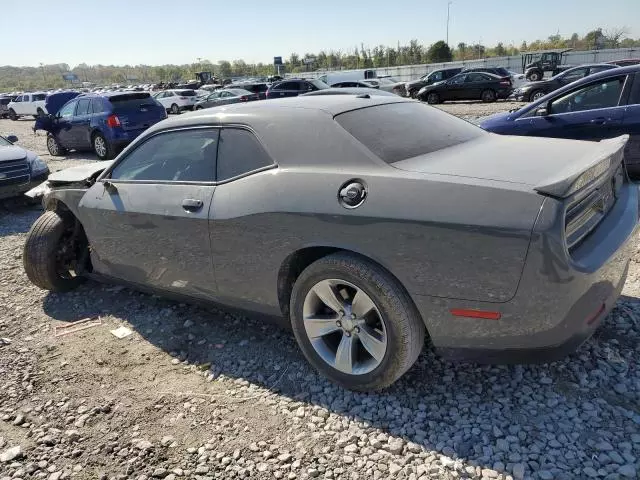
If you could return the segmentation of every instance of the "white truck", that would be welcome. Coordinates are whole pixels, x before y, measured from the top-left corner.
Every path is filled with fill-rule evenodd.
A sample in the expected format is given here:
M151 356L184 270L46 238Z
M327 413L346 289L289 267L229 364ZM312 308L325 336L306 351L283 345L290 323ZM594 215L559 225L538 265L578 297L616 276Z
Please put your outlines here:
M8 115L11 120L16 120L20 117L30 115L36 118L46 114L45 102L47 94L42 92L38 92L34 93L26 93L18 96L11 102L7 105L8 109Z

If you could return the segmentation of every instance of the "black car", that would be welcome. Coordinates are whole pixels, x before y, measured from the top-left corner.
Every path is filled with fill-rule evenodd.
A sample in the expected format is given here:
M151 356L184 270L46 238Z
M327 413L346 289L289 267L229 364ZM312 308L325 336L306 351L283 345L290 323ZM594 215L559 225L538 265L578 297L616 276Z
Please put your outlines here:
M571 68L548 79L534 82L530 82L517 89L513 92L515 100L528 102L532 101L536 101L549 93L577 80L596 73L615 68L620 68L616 65L608 64L587 64Z
M331 85L331 88L373 88L378 89L380 85L375 85L371 83L367 83L366 81L344 81L342 82L338 82Z
M298 96L298 95L322 89L330 88L328 85L321 81L316 79L290 79L272 84L267 91L266 96L267 99Z
M511 94L512 86L510 79L503 78L493 74L487 73L473 72L471 73L461 73L446 81L424 87L419 92L417 96L421 101L426 101L431 104L435 104L450 100L481 100L484 102L492 102L497 100L498 98L505 99Z
M224 89L240 89L245 90L257 95L258 99L263 100L267 98L266 95L269 85L263 82L258 82L254 83L240 83L228 85Z
M441 69L428 73L416 80L412 81L406 83L406 91L408 96L415 98L419 91L425 86L446 80L447 80L462 72L462 68L447 68L445 69Z

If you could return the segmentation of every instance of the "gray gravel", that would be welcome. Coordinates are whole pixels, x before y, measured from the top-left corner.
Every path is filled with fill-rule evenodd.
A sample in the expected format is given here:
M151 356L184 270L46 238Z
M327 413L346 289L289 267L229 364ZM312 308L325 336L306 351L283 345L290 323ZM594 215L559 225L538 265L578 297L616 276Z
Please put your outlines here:
M548 365L516 366L485 366L446 363L426 350L412 370L388 391L361 395L340 389L318 376L300 355L291 332L270 320L181 304L118 287L89 282L69 294L49 294L29 284L21 267L21 250L28 228L40 213L38 209L9 202L0 207L0 480L10 479L225 479L229 478L286 479L533 479L638 478L640 455L640 253L636 253L622 299L597 332L574 356ZM44 137L29 136L30 121L12 122L0 120L0 132L20 135L21 144L43 153ZM53 327L88 318L100 318L102 325L56 338ZM53 160L43 155L53 168L95 160L90 154L67 160ZM135 332L121 341L108 332L123 324Z

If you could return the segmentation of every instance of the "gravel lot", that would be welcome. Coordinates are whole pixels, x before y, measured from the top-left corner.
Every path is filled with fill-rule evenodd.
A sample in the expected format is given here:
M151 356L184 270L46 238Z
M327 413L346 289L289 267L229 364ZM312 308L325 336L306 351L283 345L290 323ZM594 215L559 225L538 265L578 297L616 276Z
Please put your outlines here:
M388 391L376 394L357 394L337 388L317 375L307 364L296 345L292 334L275 320L245 316L232 312L181 304L126 289L89 282L69 294L49 294L31 285L23 272L21 254L26 233L41 211L17 202L0 203L0 479L184 479L271 478L382 479L634 479L640 470L640 251L635 255L622 299L591 340L563 362L532 366L485 366L445 363L426 349L413 369ZM0 134L17 133L21 145L39 152L53 170L96 160L92 154L75 154L63 160L46 156L45 136L33 136L31 119L15 122L0 119ZM514 105L503 102L495 104L445 104L443 108L466 118L477 118ZM55 329L81 319L99 319L101 325L57 337ZM120 340L109 332L124 325L134 333Z

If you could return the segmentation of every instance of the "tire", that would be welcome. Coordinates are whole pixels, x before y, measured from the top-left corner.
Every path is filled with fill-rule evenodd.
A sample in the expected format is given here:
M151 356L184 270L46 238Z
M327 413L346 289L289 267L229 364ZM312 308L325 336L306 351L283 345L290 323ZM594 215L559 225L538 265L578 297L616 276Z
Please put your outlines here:
M337 253L322 258L309 266L302 272L295 282L290 302L291 322L295 337L304 355L314 368L333 382L345 388L358 391L375 391L389 386L404 374L416 361L424 344L425 326L416 308L405 289L385 270L362 257L348 253ZM327 282L342 282L348 285L343 292L353 287L358 294L363 293L371 306L366 323L361 319L350 320L352 316L348 315L354 303L344 303L346 309L343 316L329 309L330 313L345 322L349 322L349 326L334 327L333 317L327 324L333 331L311 338L307 330L308 321L304 318L305 310L309 314L309 305L313 304L328 308L315 294L315 288ZM330 341L339 349L346 337L356 344L356 354L348 364L361 371L357 373L345 373L329 362L323 349L330 350ZM378 349L377 359L364 346L363 338L373 338L366 332L373 332L386 343L384 350ZM374 329L368 324L372 317L379 327ZM336 352L333 363L338 363L338 356ZM320 322L326 322L326 315Z
M441 102L439 94L435 92L430 92L427 96L427 102L430 104L438 104Z
M534 72L530 72L527 78L527 80L532 81L538 81L542 79L543 75L541 72L537 71L532 71Z
M546 95L546 94L544 91L540 90L534 90L529 96L529 101L533 102L536 101Z
M47 211L39 217L28 232L23 252L23 265L27 276L32 283L43 289L58 292L64 292L74 289L83 281L83 277L73 276L68 272L61 271L58 265L57 257L61 242L70 229L73 229L73 217L64 218L55 211Z
M17 121L19 117L13 109L10 109L8 114L9 118L13 121Z
M47 148L49 152L52 156L63 156L68 151L63 147L61 146L56 137L52 134L47 134Z
M180 113L180 109L178 105L174 103L174 104L171 105L171 110L170 108L171 113L176 114L176 115Z
M196 110L201 110L204 108L200 106L196 106L195 109Z
M102 134L98 132L93 134L92 139L92 145L93 149L99 160L111 160L114 156L114 150L112 146L105 138Z
M485 103L491 103L496 101L497 97L495 91L494 91L490 89L486 89L488 90L484 90L481 94L481 100Z

